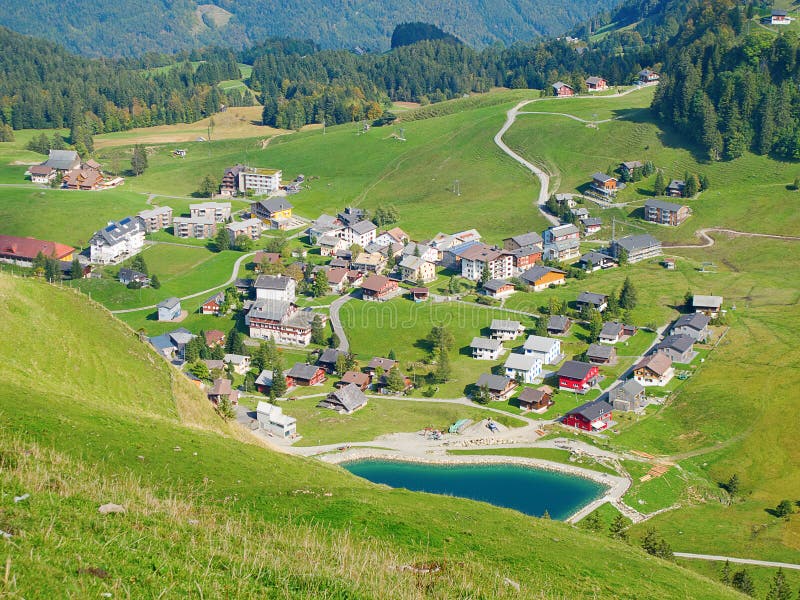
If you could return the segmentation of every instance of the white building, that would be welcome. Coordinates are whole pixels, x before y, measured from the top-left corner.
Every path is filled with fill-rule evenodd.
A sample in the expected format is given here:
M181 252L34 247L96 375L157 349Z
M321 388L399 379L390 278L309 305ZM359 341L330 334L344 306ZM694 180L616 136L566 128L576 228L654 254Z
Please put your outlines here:
M525 383L531 384L535 382L536 378L540 376L542 371L542 361L536 356L525 354L512 353L508 357L504 365L505 371L505 375L510 378Z
M513 267L513 256L509 253L480 243L469 247L461 253L461 273L463 277L473 281L479 281L484 273L484 269L488 267L489 279L507 279L514 276Z
M231 217L231 202L226 202L222 203L216 202L204 202L206 203L190 204L190 214L192 218L213 218L215 222L220 223L227 222Z
M168 206L163 206L138 212L138 216L144 223L146 233L150 233L164 229L172 225L173 217L173 209Z
M275 275L267 275L261 274L256 280L254 286L256 290L256 298L260 300L270 300L286 302L294 302L296 297L296 281L290 277Z
M97 264L117 264L141 252L145 239L145 228L143 222L137 218L127 217L118 222L113 222L103 229L95 233L90 240L90 261Z
M375 241L377 228L373 222L364 220L365 221L359 221L345 228L342 232L342 238L348 245L357 244L363 248Z
M239 191L245 194L248 190L252 190L255 195L272 194L276 192L280 189L282 174L281 170L247 167L239 173Z
M524 354L534 356L540 359L543 364L553 365L559 363L561 356L560 340L542 336L530 335L527 339L523 346Z
M491 339L479 337L474 337L470 345L471 352L473 358L481 360L497 360L503 351L503 346L501 341L496 339Z
M296 435L296 419L284 414L282 408L264 401L259 401L257 407L257 419L260 428L276 436L283 438L288 438Z

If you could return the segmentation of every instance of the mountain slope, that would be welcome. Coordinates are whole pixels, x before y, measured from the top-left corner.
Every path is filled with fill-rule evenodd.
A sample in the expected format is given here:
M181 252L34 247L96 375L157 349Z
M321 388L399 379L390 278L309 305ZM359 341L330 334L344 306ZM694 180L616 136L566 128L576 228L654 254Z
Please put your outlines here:
M209 44L243 46L269 36L283 36L312 39L326 47L364 47L376 49L388 49L391 33L397 24L413 20L434 23L471 45L485 45L500 41L507 44L541 35L559 34L592 15L615 4L612 0L575 0L567 4L553 0L501 0L486 3L481 0L461 0L443 3L432 0L400 0L390 3L310 0L299 4L278 0L218 0L216 5L188 0L133 0L122 3L109 0L31 0L25 3L0 2L0 23L18 31L59 41L70 49L92 56L114 55L135 56L147 51L167 52Z
M121 324L80 295L36 282L0 275L0 333L6 341L0 352L4 384L0 390L0 529L12 535L4 543L9 560L2 590L14 597L95 596L109 591L134 597L179 596L226 597L391 598L426 597L688 597L721 598L736 597L730 590L683 569L648 556L636 548L589 535L561 523L538 520L471 501L419 494L368 484L335 467L283 455L238 440L234 427L218 423L200 393L180 377L172 383L173 370ZM402 565L432 562L444 565L439 574L422 576L396 568ZM99 515L98 506L109 501L124 505L126 514ZM520 592L503 583L504 576L521 584ZM15 504L13 496L31 495Z

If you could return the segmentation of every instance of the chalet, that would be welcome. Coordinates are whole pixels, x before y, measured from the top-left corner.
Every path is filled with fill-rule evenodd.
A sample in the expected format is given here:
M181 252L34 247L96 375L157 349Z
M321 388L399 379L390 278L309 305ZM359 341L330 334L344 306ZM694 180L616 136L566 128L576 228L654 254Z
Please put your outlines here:
M391 280L385 276L372 274L365 278L361 285L363 300L370 301L385 301L393 297L398 292L398 285L397 281Z
M342 414L351 414L367 405L368 400L361 389L356 384L350 384L333 391L316 406L330 409Z
M607 81L603 77L591 76L586 79L585 83L589 92L604 91L608 89Z
M558 363L563 357L561 353L561 342L557 339L540 336L532 335L528 337L523 346L523 352L527 355L536 356L544 365L553 365Z
M337 252L348 249L349 245L345 240L338 236L333 234L324 234L317 239L317 244L319 247L321 256L334 256Z
M566 282L566 271L544 266L535 266L520 275L520 279L532 287L534 291L541 291L559 285L564 285Z
M365 368L366 372L371 375L375 375L380 368L383 373L387 373L397 366L398 362L394 360L382 357L373 357Z
M254 384L257 391L262 394L269 395L273 386L274 379L272 370L262 370L255 380Z
M497 340L507 341L516 339L519 335L523 333L525 328L519 321L495 319L493 319L490 326L491 338Z
M210 373L214 376L214 371L222 371L225 366L222 360L207 359L202 361L207 367Z
M627 263L635 263L662 255L662 245L660 241L648 234L627 236L619 239L612 242L611 249L611 255L619 261L621 255L627 255Z
M634 380L643 386L664 386L671 380L674 375L674 371L671 358L665 352L657 352L644 358L634 367L633 372Z
M62 182L63 187L72 190L82 190L86 191L93 190L100 188L104 180L102 173L97 169L91 168L81 164L81 167L70 171L64 174Z
M721 311L721 307L724 299L720 296L694 295L692 299L692 308L697 312L702 313L712 318L716 318Z
M212 388L207 393L209 400L217 406L221 400L228 399L233 406L238 405L238 392L233 388L231 380L224 378L221 378L214 380Z
M173 234L177 237L187 239L191 238L196 239L211 239L217 234L217 224L213 216L195 217L181 217L173 217Z
M50 149L47 161L41 164L63 174L73 170L79 168L81 164L81 159L77 152L72 150L56 150Z
M553 89L555 96L560 97L570 97L575 95L574 89L570 86L563 82L559 81L551 85Z
M576 302L578 310L582 310L585 308L591 308L597 310L598 312L602 312L608 307L608 296L604 294L589 292L582 292L577 298Z
M786 25L791 24L792 18L788 16L787 11L782 9L772 9L771 14L768 20L770 25Z
M194 219L212 219L217 223L227 223L231 218L231 202L206 202L202 203L189 204L190 213L190 217Z
M599 380L599 371L597 366L584 362L571 360L564 363L558 372L559 388L561 389L583 394L590 390Z
M276 197L251 203L250 212L252 216L261 220L272 229L285 230L288 226L292 219L293 205L284 198Z
M295 305L289 302L272 300L257 300L252 303L245 316L245 324L249 329L249 336L256 339L274 339L277 343L306 346L310 343L312 324L315 318L319 317L324 324L327 320L327 315L316 313L308 309L300 309Z
M346 226L342 233L342 237L348 245L357 244L363 248L376 240L376 234L377 226L371 221L365 220L361 220Z
M579 247L580 231L575 225L569 224L554 226L544 231L544 246L543 257L548 260L560 261L561 262L571 260L578 257L580 253Z
M626 177L630 179L633 175L636 169L640 169L644 167L644 164L640 161L632 161L622 162L620 165L620 172Z
M226 229L228 232L230 240L232 244L236 242L237 238L243 236L251 240L256 241L261 237L263 225L261 220L253 218L242 221L235 221L227 224Z
M248 296L254 284L254 280L249 278L238 278L234 281L233 286L237 292L242 296Z
M595 192L606 198L614 197L618 190L618 182L617 178L603 173L597 172L592 175L592 181L589 187Z
M548 319L547 330L550 335L566 335L571 327L572 321L567 316L561 315L551 315Z
M671 330L671 334L676 335L685 335L691 337L697 342L704 342L709 335L709 328L710 318L702 313L694 313L680 316L673 325Z
M181 312L181 307L180 300L176 297L171 297L164 300L157 305L158 321L174 321L180 318Z
M602 219L597 217L584 217L579 220L584 229L584 236L592 235L596 233L601 230L602 226Z
M436 269L434 264L416 256L411 255L409 256L404 256L402 260L399 264L400 273L403 279L410 282L414 282L418 281L425 282L430 282L436 280Z
M320 384L324 382L326 378L324 370L317 366L299 362L294 364L292 368L286 373L287 383L289 388L297 386L312 386Z
M591 364L602 365L614 365L617 361L617 355L615 347L606 344L592 343L586 351L586 358Z
M470 345L471 353L473 358L481 360L498 360L504 349L501 341L496 339L491 339L479 337L474 337Z
M515 287L508 280L502 279L490 279L481 286L481 293L492 298L504 298L509 296L515 292Z
M524 388L517 398L521 410L535 412L541 414L554 404L553 398L553 390L548 386L543 386L537 389L529 388Z
M513 379L506 376L496 375L486 373L481 374L475 386L480 389L486 388L492 400L497 401L507 400L513 393L516 387L516 383Z
M639 83L644 84L658 82L660 78L659 74L649 69L643 69L638 73Z
M595 400L586 403L574 409L566 414L562 421L564 425L571 426L581 430L592 432L605 430L611 424L613 407L607 402L603 400Z
M233 196L237 194L239 186L239 175L245 169L245 165L238 164L236 165L225 169L220 186L220 195L228 197Z
M670 335L665 337L663 341L657 345L656 349L667 355L673 362L678 363L687 364L691 362L696 355L693 346L695 341L691 336L685 335Z
M577 264L580 268L588 272L592 272L612 268L617 266L617 261L612 257L606 254L594 251L590 251L582 255Z
M421 244L414 242L410 242L403 247L402 253L404 257L411 256L417 256L428 262L435 263L439 261L439 253L437 249L426 244Z
M218 292L205 301L200 308L201 315L213 315L220 316L222 308L225 302L225 292Z
M644 205L644 220L655 223L664 225L677 226L681 224L690 216L691 212L688 206L673 203L656 199L648 199Z
M570 240L579 240L580 236L580 231L574 224L564 224L562 225L551 227L544 231L543 242L544 247L559 242Z
M527 270L533 267L536 263L542 259L543 253L541 247L534 245L530 245L511 250L504 250L504 253L511 256L512 262L512 272L514 276L518 276Z
M614 344L620 341L623 334L623 324L618 322L605 322L599 335L599 341L605 344Z
M223 357L223 362L227 364L231 364L234 372L240 375L244 375L249 371L251 363L251 359L248 355L230 354L225 354Z
M127 217L118 222L113 222L103 229L95 233L90 240L90 258L93 263L104 264L117 264L141 252L145 241L145 231L144 226L139 218Z
M575 218L581 219L589 216L589 212L587 208L583 207L578 208L570 208L570 212Z
M370 375L357 371L347 371L342 376L339 382L335 383L335 387L344 387L351 384L355 385L364 392L369 387L371 380Z
M57 171L51 167L43 165L33 165L28 168L27 173L30 177L32 183L43 184L48 185L56 179Z
M238 191L243 194L250 192L255 195L273 194L279 191L281 185L282 171L277 169L273 169L252 167L245 167L238 172ZM290 213L286 218L291 218Z
M531 384L542 374L542 361L538 356L531 354L510 353L504 364L505 375L513 379L518 382Z
M329 287L331 292L336 294L340 294L348 288L350 284L350 280L349 275L352 271L342 268L332 268L327 270L326 274ZM354 272L356 273L361 274L358 272Z
M390 246L396 243L407 244L411 238L403 230L398 227L396 227L383 232L375 238L374 243L386 247Z
M634 379L632 379L616 387L609 392L609 401L615 410L626 412L638 410L642 408L646 405L646 388Z
M321 354L317 360L317 365L324 369L327 373L334 373L336 370L336 365L337 361L340 356L345 356L346 352L331 348L326 348Z
M429 296L429 289L426 287L414 287L409 290L410 298L415 302L423 302L428 300Z
M204 336L206 345L211 348L211 347L222 346L225 340L225 333L219 330L209 330L204 332Z
M151 282L150 278L145 274L132 269L123 267L119 271L117 277L119 282L124 285L137 284L141 287L149 287Z
M283 302L293 302L296 298L296 281L290 277L278 275L265 275L263 274L258 276L254 283L254 287L256 291L256 298L260 300L267 300Z
M511 237L503 240L503 249L511 251L529 247L536 247L541 251L543 248L543 238L536 232L530 232Z
M0 262L8 263L28 267L32 267L34 261L40 253L46 257L68 262L72 260L76 250L69 246L54 242L40 240L30 237L20 237L0 235Z
M513 277L513 257L496 247L491 247L485 244L480 243L469 247L460 254L461 270L462 277L474 281L479 281L487 270L489 277L499 279Z
M283 414L283 409L280 407L265 401L259 401L256 408L257 420L260 428L271 434L284 439L296 436L296 419L287 415Z
M146 210L140 211L137 215L143 223L146 233L152 233L166 228L172 226L173 216L173 209L167 205Z
M386 256L379 252L367 253L369 252L361 252L352 262L352 267L364 273L374 273L379 274L385 269L388 262Z
M684 180L671 180L665 190L666 195L672 197L683 197L684 195L686 184Z

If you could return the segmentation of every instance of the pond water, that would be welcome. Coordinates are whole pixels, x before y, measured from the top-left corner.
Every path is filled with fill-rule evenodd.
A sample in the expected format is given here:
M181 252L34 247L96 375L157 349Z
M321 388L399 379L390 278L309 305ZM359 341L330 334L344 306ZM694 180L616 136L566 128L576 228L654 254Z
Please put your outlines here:
M385 484L392 487L462 497L486 502L498 506L514 509L531 516L542 516L546 509L552 519L564 520L581 508L602 495L606 488L601 484L582 477L510 464L474 464L454 465L377 460L363 460L344 463L340 465L352 473L375 483Z

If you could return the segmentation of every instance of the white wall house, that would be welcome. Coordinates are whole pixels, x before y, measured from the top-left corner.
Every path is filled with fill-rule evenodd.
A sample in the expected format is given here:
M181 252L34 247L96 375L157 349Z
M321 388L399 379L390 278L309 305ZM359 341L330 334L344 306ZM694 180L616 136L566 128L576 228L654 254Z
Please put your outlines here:
M375 241L377 228L371 221L364 220L353 224L345 228L342 233L342 238L347 243L348 247L353 244L357 244L363 248Z
M204 202L206 203L190 204L190 214L193 219L202 218L213 218L215 222L220 223L227 222L231 217L231 202L226 202L222 203L216 202Z
M127 217L118 222L113 222L103 229L95 233L90 240L90 261L97 264L117 264L142 251L145 239L145 228L143 223L139 218Z
M531 335L527 339L523 346L524 353L539 358L543 363L548 365L557 364L561 358L560 340L542 336Z
M245 193L251 189L255 195L271 194L277 192L280 188L282 174L282 170L255 168L246 168L239 173L239 191Z
M505 374L509 378L531 384L535 382L536 378L540 376L542 371L542 361L536 356L525 354L511 353L504 364Z
M296 281L290 277L275 275L259 275L254 285L257 299L262 300L270 300L288 302L294 302L296 297Z
M259 401L257 407L257 418L260 428L272 434L282 438L287 438L296 434L296 419L284 414L282 408L264 401Z

